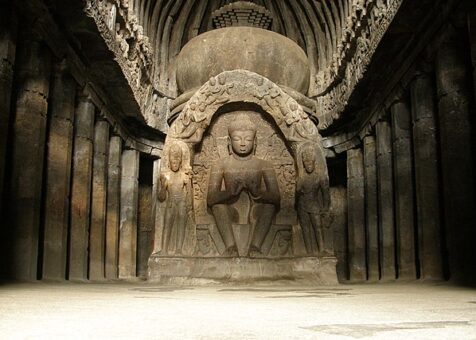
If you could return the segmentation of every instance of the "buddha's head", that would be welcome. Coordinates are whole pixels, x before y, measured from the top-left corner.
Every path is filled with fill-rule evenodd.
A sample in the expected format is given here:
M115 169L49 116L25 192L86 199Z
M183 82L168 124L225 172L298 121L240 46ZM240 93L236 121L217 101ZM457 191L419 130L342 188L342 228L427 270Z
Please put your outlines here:
M176 144L174 144L170 147L169 152L169 166L172 171L176 172L180 169L182 161L182 150L180 146Z
M240 157L244 157L248 156L253 153L255 149L256 139L256 129L255 125L251 121L247 114L238 114L233 120L230 124L228 128L229 140L230 151Z

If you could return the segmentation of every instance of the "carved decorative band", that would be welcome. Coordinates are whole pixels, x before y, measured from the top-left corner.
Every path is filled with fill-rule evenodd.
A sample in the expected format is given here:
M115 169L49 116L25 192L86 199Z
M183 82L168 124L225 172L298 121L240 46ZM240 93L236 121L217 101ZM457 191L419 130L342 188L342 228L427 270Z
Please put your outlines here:
M106 1L100 2L92 0L87 0L84 10L86 14L94 20L100 34L108 47L115 54L115 59L119 65L127 81L133 92L134 96L140 107L144 107L151 88L150 73L151 58L152 58L150 45L147 38L142 34L143 30L137 23L137 19L133 17L126 21L126 27L121 28L119 32L115 32L115 24L111 30L111 24L108 24L108 17L112 9L115 5ZM132 42L127 41L132 40Z
M344 110L351 95L359 81L363 78L368 66L375 51L393 19L398 11L403 0L390 0L386 2L374 1L368 1L367 10L361 12L366 16L359 18L359 25L361 21L362 28L357 33L358 38L354 39L354 45L355 49L348 63L341 63L340 59L346 57L346 52L333 63L345 65L342 79L333 88L324 95L317 98L317 106L316 110L319 118L319 129L325 129L331 125L334 120L338 119ZM337 72L335 76L323 81L323 85L336 83L339 77ZM325 78L322 74L317 77ZM358 26L355 22L353 26ZM321 85L321 88L326 87Z

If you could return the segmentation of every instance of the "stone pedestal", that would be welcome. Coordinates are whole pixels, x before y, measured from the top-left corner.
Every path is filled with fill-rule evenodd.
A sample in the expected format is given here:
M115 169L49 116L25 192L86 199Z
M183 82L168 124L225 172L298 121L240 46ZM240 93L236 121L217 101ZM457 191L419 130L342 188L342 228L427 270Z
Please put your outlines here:
M315 257L274 258L224 257L170 257L153 254L149 259L149 265L148 280L153 282L177 284L238 283L287 280L305 284L332 285L338 284L336 272L336 257L325 257L321 258Z

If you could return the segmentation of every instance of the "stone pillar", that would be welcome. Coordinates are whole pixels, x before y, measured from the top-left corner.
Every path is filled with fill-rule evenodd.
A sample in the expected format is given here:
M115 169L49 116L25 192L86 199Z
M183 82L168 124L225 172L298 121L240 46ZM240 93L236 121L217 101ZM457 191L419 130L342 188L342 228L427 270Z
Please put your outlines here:
M45 211L44 222L43 279L64 280L66 276L67 242L69 224L71 157L72 159L73 135L73 124L75 105L76 83L65 71L65 62L56 65L50 99L50 124L47 147Z
M450 272L453 280L464 280L475 274L476 270L475 266L476 260L474 241L476 239L474 221L475 202L474 197L474 177L472 148L474 144L471 134L472 119L470 81L468 76L470 72L466 65L467 47L461 40L463 34L459 34L451 25L444 34L443 41L438 50L436 64L441 148L442 176L443 184L445 224L449 249Z
M371 135L365 137L363 141L364 149L364 164L365 186L365 209L367 254L368 280L373 281L379 280L379 260L378 217L377 184L376 151L375 137Z
M379 224L380 258L381 280L394 280L396 277L395 258L394 219L393 188L392 155L391 128L388 122L384 121L380 121L376 125L377 167L378 195L379 209L378 208Z
M413 130L413 140L416 201L420 271L420 278L425 279L443 279L441 228L440 192L439 187L437 138L435 116L435 85L428 74L421 74L411 82L411 95Z
M366 279L365 237L365 209L364 182L363 155L361 149L352 149L347 151L347 180L348 208L348 235L349 239L348 243L349 253L349 272L351 281L362 281Z
M157 159L154 163L153 184L153 192L154 224L154 243L153 252L157 252L161 250L162 240L162 233L163 231L161 227L161 220L162 216L159 208L159 203L157 195L159 189L160 167L161 163L161 159Z
M88 239L90 220L91 185L93 152L93 139L94 129L95 107L88 95L83 95L79 98L75 116L75 130L73 160L72 188L71 197L71 226L70 243L69 280L86 280L88 272Z
M137 276L145 278L147 277L148 260L152 252L153 248L154 223L153 206L153 162L144 158L140 163L139 185L138 222L138 238L137 251L138 255L137 264Z
M136 277L137 240L138 204L138 183L139 161L139 152L135 150L124 150L122 156L121 193L120 225L119 244L119 278L124 279Z
M10 224L8 225L12 238L10 242L11 252L11 276L16 279L37 280L39 229L40 225L44 156L46 133L46 121L48 102L51 61L50 53L39 40L35 40L32 32L26 32L18 52L16 86L17 90L16 109L13 131L12 170L8 212L10 216Z
M331 199L331 213L333 217L330 228L333 232L334 246L334 252L337 259L336 271L339 282L347 281L348 277L347 252L348 254L347 223L347 190L344 186L330 187Z
M109 123L106 121L98 121L95 126L94 133L94 146L93 169L92 194L91 215L90 237L89 256L89 280L101 280L105 279L105 241L106 209L107 180L108 162L109 136Z
M5 160L7 149L7 140L11 108L12 87L13 75L13 67L15 62L17 25L16 18L10 7L2 2L0 6L0 214L3 207L3 192L4 188Z
M403 99L394 103L391 107L392 129L393 151L395 202L395 217L397 266L398 270L397 277L400 279L407 279L412 280L416 279L415 235L414 214L413 163L411 133L411 115L408 105Z
M476 100L476 9L473 9L470 14L469 12L468 19L468 31L469 31L468 35L470 39L471 58L472 64L473 83L474 97Z
M112 136L109 145L108 170L107 193L106 233L106 252L105 275L107 279L114 279L118 278L118 260L119 238L120 204L121 172L122 141L120 137L116 136Z

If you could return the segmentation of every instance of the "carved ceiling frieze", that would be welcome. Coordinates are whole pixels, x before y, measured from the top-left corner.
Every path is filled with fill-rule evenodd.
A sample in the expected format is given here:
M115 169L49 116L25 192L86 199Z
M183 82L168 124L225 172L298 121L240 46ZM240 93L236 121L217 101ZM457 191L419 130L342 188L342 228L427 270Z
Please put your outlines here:
M325 94L317 97L317 104L316 111L319 118L319 129L325 129L338 119L346 107L349 99L355 88L364 75L375 51L388 28L392 20L395 16L403 0L394 0L380 1L375 1L354 1L357 14L348 26L342 45L347 47L338 54L333 65L342 65L340 70L327 69L316 76L324 79L317 80L328 86L329 81L336 82L336 85L328 87Z
M102 37L110 50L114 53L115 58L128 82L140 107L144 109L148 97L151 95L152 89L150 72L152 63L152 59L151 46L149 42L148 37L143 34L143 27L139 24L136 16L128 5L128 0L105 0L101 1L87 0L84 9L85 13L94 20Z
M315 101L315 115L320 119L319 129L324 130L340 118L355 87L363 77L375 51L401 4L404 0L299 0L265 1L255 4L251 1L219 1L201 0L193 1L179 0L175 1L135 0L104 0L100 1L86 0L85 13L94 19L99 31L121 68L147 121L152 122L158 119L145 116L161 115L165 120L169 110L164 110L164 104L160 112L152 113L150 106L157 107L152 96L173 99L179 95L175 76L177 56L184 45L195 36L215 28L212 13L228 13L224 9L231 8L238 12L240 3L246 3L252 8L256 5L268 14L270 26L262 27L283 35L296 42L305 52L309 60L310 80L308 91L302 94Z

